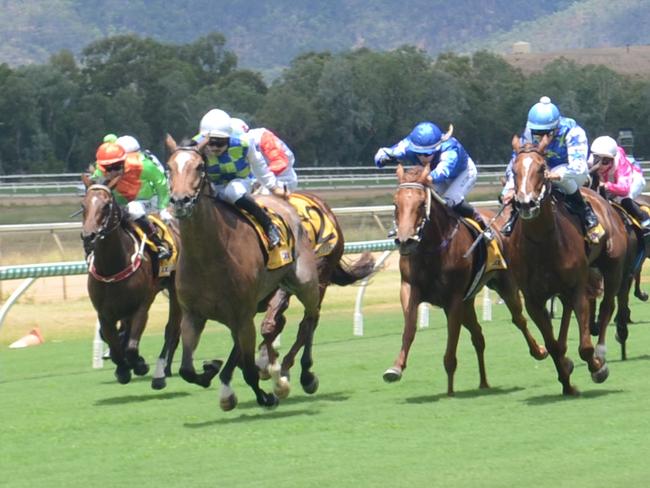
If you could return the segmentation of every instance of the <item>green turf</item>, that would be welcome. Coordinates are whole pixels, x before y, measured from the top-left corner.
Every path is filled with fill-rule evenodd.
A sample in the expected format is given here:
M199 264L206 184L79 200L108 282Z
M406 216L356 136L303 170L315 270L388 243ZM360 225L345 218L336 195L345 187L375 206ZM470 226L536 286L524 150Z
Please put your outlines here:
M400 346L402 322L396 295L378 296L369 289L365 319L366 336L352 337L351 309L333 299L330 307L326 304L315 342L315 369L320 379L320 390L312 397L302 392L295 372L292 395L271 412L260 408L238 371L232 384L241 402L235 410L226 414L219 409L217 383L205 390L172 377L165 391L151 391L148 377L123 386L114 382L113 369L107 362L102 370L91 370L91 332L53 337L41 346L17 351L0 344L0 487L98 486L179 487L227 486L338 487L400 487L647 486L650 388L647 383L649 328L645 322L632 325L627 362L618 361L619 351L610 328L610 378L602 385L593 384L578 354L574 323L568 349L576 364L573 380L583 393L579 398L562 398L551 359L539 363L528 356L523 339L506 318L504 305L494 306L495 320L482 323L487 342L486 359L491 390L479 390L475 357L466 331L460 337L455 398L446 397L446 376L442 364L446 334L440 310L431 310L431 327L418 331L408 367L400 384L385 384L380 375L391 364ZM231 342L223 326L209 323L197 353L198 360L225 355ZM152 362L161 342L158 332L145 335L142 351ZM644 304L634 300L632 314L637 320L647 316ZM283 335L282 350L286 350L293 328Z

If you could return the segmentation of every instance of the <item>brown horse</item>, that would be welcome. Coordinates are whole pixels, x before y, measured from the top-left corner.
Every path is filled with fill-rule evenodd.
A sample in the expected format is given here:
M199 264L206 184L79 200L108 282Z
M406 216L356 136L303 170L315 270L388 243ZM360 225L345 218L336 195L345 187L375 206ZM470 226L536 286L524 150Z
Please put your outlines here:
M157 294L164 289L168 291L170 304L168 320L165 329L165 341L157 362L152 381L153 389L163 389L166 385L166 377L171 376L171 362L180 338L180 308L177 300L173 272L169 277L159 278L152 256L145 252L138 238L125 222L123 212L113 196L112 189L118 182L119 177L106 184L94 184L86 174L82 176L86 191L82 204L83 213L82 238L85 250L89 253L90 269L87 285L91 301L98 315L101 336L109 346L111 359L116 365L115 375L119 383L126 384L131 380L131 369L136 375L143 376L149 371L149 367L139 352L139 343L147 321L149 309ZM121 329L117 328L117 321L121 322ZM169 226L173 236L175 230Z
M318 321L320 298L316 258L296 212L285 200L275 197L257 197L259 201L282 217L295 239L293 262L273 270L267 269L265 252L256 231L249 221L230 205L215 199L201 151L206 142L193 147L179 147L170 135L165 143L171 155L168 161L173 209L179 219L180 233L183 249L177 267L176 284L183 315L181 326L183 351L180 374L187 381L208 387L215 372L210 370L197 375L193 363L193 356L207 319L219 321L230 329L234 344L230 354L220 374L221 385L220 404L222 409L229 410L236 406L236 397L230 385L234 369L239 363L245 380L253 390L259 405L274 408L287 387L286 380L279 376L279 366L272 366L275 394L268 394L259 387L259 375L255 364L256 332L254 317L259 308L264 310L271 296L280 287L297 296L304 307L304 317L300 327L312 335ZM305 384L312 384L316 377L307 369L303 369L301 380ZM312 364L303 364L303 368L309 368Z
M444 357L444 365L448 379L447 395L454 395L453 380L457 364L456 353L461 324L470 331L479 364L480 388L489 388L485 370L484 357L485 343L480 324L477 319L474 304L475 293L468 297L466 295L475 277L474 271L479 259L479 252L463 257L474 241L475 236L448 207L427 182L429 167L414 167L405 172L400 164L396 170L399 184L394 197L397 240L399 245L401 282L400 296L404 319L404 326L401 349L392 367L384 373L384 380L389 382L398 381L407 365L407 359L416 331L417 308L420 303L426 302L442 307L447 317L447 345ZM528 330L526 320L522 313L522 306L512 274L509 270L496 270L484 276L484 280L500 294L511 312L513 322L525 337L531 355L539 361L547 356L545 349L539 346ZM489 221L490 213L482 212Z
M648 294L641 289L641 275L643 266L641 265L635 274L634 279L634 296L644 302L648 300ZM650 196L643 194L638 196L635 200L639 205L650 208ZM646 251L646 256L648 255Z
M333 283L340 286L350 285L370 275L374 269L374 259L371 253L365 252L354 262L349 263L343 260L344 244L343 232L336 217L329 206L321 199L313 194L305 192L297 192L293 194L304 195L315 205L308 207L307 213L315 218L303 221L303 226L311 227L313 237L312 245L317 247L322 239L327 244L328 239L336 239L335 243L317 257L317 264L319 280L320 304L324 298L328 286ZM257 362L261 378L269 378L268 365L274 363L278 355L273 346L273 342L281 332L286 322L284 314L288 307L291 295L280 287L269 303L267 312L261 325L263 340L260 350L260 357ZM304 347L301 363L302 371L308 373L312 362L312 351L313 333L309 334L305 328L299 328L296 340L282 360L281 367L281 376L288 378L290 369L300 348ZM318 386L317 377L301 376L301 384L305 392L310 394L315 392ZM334 235L324 235L327 231L325 223L328 219L334 226ZM319 228L314 228L315 223Z
M579 356L586 362L594 382L604 382L609 374L605 356L605 339L606 327L613 314L615 298L621 287L627 249L625 230L619 217L607 202L591 190L583 188L582 192L594 209L606 233L598 245L591 245L587 250L580 220L568 212L566 206L555 200L561 197L552 191L544 152L550 140L545 136L538 146L528 144L521 146L519 137L515 136L511 142L516 155L512 168L515 176L515 189L514 202L520 216L510 238L514 249L510 257L510 262L519 286L524 296L527 311L542 333L547 348L554 361L565 395L575 395L579 391L569 382L574 363L566 356L568 328L572 311L578 322L580 339ZM595 351L589 334L590 286L595 275L591 268L595 266L602 275L604 287L598 318L599 344ZM553 295L558 295L563 307L559 336L555 338L551 321L545 304Z

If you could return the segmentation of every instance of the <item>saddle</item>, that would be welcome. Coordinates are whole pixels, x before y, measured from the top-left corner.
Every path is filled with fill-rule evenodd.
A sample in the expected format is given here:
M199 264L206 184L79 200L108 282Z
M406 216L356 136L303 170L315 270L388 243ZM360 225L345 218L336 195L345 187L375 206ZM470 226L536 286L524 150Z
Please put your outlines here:
M292 263L294 259L295 239L291 230L288 225L281 216L274 211L263 204L258 202L274 223L279 231L281 238L279 245L271 249L269 247L269 241L263 228L259 222L250 214L244 210L234 207L238 211L246 218L256 231L260 240L265 256L267 269L272 270L280 268L288 264Z
M157 263L158 269L157 277L168 277L175 269L178 256L178 250L175 244L170 231L166 224L159 218L153 215L147 215L147 219L153 224L156 229L158 235L171 252L171 257L162 261ZM151 240L147 239L146 235L138 225L131 225L130 228L137 236L140 241L146 246L155 262L157 262L158 248Z
M584 217L580 208L567 199L565 194L555 189L552 190L552 195L556 203L562 202L567 210L578 218L587 248L591 246L603 236L605 232L603 227L600 222L592 229L587 229L584 221ZM591 207L590 203L584 196L585 205Z
M624 207L617 202L610 200L609 202L622 218L626 227L633 229L639 243L639 250L635 259L632 272L636 273L641 267L650 247L650 236L647 231L636 218L629 213ZM641 209L647 212L650 212L650 208L644 205L640 205Z
M474 277L464 296L464 300L473 297L489 279L490 274L494 271L507 269L507 264L505 260L497 238L495 238L490 241L482 239L476 247L474 255L475 257L473 271ZM468 218L460 218L460 220L469 230L475 240L482 231L481 227L475 220Z

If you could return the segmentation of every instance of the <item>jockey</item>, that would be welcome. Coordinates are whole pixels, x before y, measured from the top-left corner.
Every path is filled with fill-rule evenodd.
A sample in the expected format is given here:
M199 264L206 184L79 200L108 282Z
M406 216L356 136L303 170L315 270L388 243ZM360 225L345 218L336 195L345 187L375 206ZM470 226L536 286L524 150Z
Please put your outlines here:
M593 141L591 147L591 154L588 161L589 166L596 171L599 177L599 190L604 191L607 198L617 202L646 229L650 232L650 216L633 200L643 191L646 183L641 170L630 162L623 148L619 146L615 140L608 136L600 136Z
M279 231L269 216L250 195L251 188L255 178L275 196L284 197L285 193L263 158L257 157L256 152L250 147L248 138L240 138L233 134L231 118L225 111L217 109L212 109L203 116L200 123L199 134L194 138L197 142L208 137L208 142L203 149L203 155L207 162L207 172L219 199L228 202L249 213L261 224L268 239L270 248L277 246L280 241Z
M551 138L546 150L546 161L549 169L547 176L554 188L565 194L567 202L577 209L587 229L587 236L592 243L598 243L604 232L590 204L586 203L579 189L587 182L589 173L587 164L588 144L585 132L573 119L561 116L559 110L548 97L544 96L529 111L525 130L521 138L522 145L528 143L537 144L545 135ZM507 180L501 195L503 206L512 203L514 195L514 175L512 171L512 165L515 158L514 154L506 171ZM502 233L507 236L512 232L517 215L514 207L510 217L502 229Z
M148 149L142 150L138 140L134 137L129 135L125 135L118 137L114 134L110 133L104 137L103 142L116 142L124 148L127 154L138 153L141 158L147 158L154 162L164 173L165 171L164 167L158 158ZM172 216L168 214L170 218Z
M472 218L478 222L488 240L492 239L493 235L483 218L465 198L476 182L477 176L477 170L473 161L465 149L458 140L451 135L453 130L452 126L444 136L438 126L431 122L418 123L408 136L391 147L383 147L378 150L374 159L377 167L382 168L387 161L394 160L404 161L417 165L430 165L431 170L428 180L433 183L435 189L445 200L447 205L463 217ZM395 228L389 232L388 237L393 237L395 233Z
M294 191L297 187L297 175L294 169L295 159L293 152L279 137L269 130L265 128L258 128L250 129L248 125L241 119L237 118L232 118L232 123L233 135L243 138L248 137L250 147L254 149L257 158L265 160L268 167L275 176L280 185L284 187L285 191Z
M171 217L166 209L169 202L169 192L165 173L154 163L149 159L139 157L136 153L127 154L123 147L115 142L104 142L99 147L96 153L96 169L93 175L94 180L102 177L110 179L120 176L118 183L113 189L113 194L118 204L126 206L129 219L139 226L158 249L158 258L167 259L172 255L158 235L154 226L146 217L147 213L159 212L163 220L170 221Z

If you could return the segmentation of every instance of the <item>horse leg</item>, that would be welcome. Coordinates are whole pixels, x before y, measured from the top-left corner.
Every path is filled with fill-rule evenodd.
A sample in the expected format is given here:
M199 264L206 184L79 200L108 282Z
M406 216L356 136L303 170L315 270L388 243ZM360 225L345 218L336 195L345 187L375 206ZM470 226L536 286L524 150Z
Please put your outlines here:
M474 300L471 301L463 302L462 317L462 323L469 331L471 335L471 339L477 356L480 378L479 389L490 388L487 379L484 357L485 345L485 341L481 327L476 316L474 305Z
M634 276L634 285L635 283L634 291L634 295L639 299L644 302L648 300L648 294L642 290L640 286L641 282L641 277L642 265Z
M142 304L128 320L129 324L129 336L125 353L127 361L132 368L135 375L140 376L146 375L149 371L149 366L139 352L139 344L148 319L148 311L152 301Z
M239 353L239 360L241 364L243 375L246 382L255 393L258 405L269 408L275 408L279 403L278 398L273 394L268 394L259 387L259 376L255 361L256 337L256 329L252 315L251 317L243 320L233 332L235 343Z
M181 365L179 371L179 375L187 382L197 384L206 388L209 387L213 378L219 371L220 363L216 361L204 363L204 372L198 375L194 367L193 360L193 356L206 323L207 318L192 315L189 311L183 309L181 324L182 354Z
M629 290L630 290L633 278L629 277L625 282L618 294L618 311L616 317L616 339L621 345L621 360L627 360L626 349L626 343L628 336L628 325L630 321L629 296Z
M453 380L457 364L457 360L456 353L460 332L461 323L463 319L463 300L459 297L454 299L450 305L444 309L447 320L447 344L443 362L447 374L448 382L447 396L454 396ZM481 360L479 355L479 371L481 379L481 385L487 388L487 381L485 375L484 364L481 372Z
M572 309L563 302L563 311L560 330L561 330L560 336L563 340L556 340L553 331L553 326L548 311L545 306L544 299L540 302L536 303L533 298L524 297L527 312L535 323L543 337L545 342L545 346L553 360L558 374L558 380L563 385L563 395L577 395L578 391L570 382L570 376L573 369L573 364L570 359L565 356L566 352L566 335L562 334L563 330L568 328Z
M256 360L256 364L259 370L260 379L269 379L271 375L269 370L271 365L276 363L278 356L277 352L273 346L275 340L282 331L286 323L286 319L284 313L287 309L289 305L291 295L285 290L279 288L269 302L265 316L261 324L261 333L263 337L263 341L259 348L259 355Z
M400 297L404 318L404 322L401 349L392 366L385 371L383 375L384 382L395 382L400 380L404 370L407 366L407 361L410 348L414 340L416 332L417 313L417 309L420 302L420 294L418 289L409 283L402 280L400 290Z
M605 361L594 354L595 350L591 338L589 327L589 301L584 290L578 290L573 300L573 307L575 316L578 323L580 340L579 345L579 355L587 364L594 382L604 382L608 375L608 369ZM610 314L607 320L611 319L613 297L609 296L605 294L602 299L600 308L603 310L605 315Z
M166 388L166 377L171 377L171 366L174 354L179 342L180 336L180 330L181 312L173 282L168 289L169 293L169 307L168 320L165 329L165 336L163 346L158 358L152 380L152 388L157 390Z
M117 328L117 321L100 315L98 317L100 324L100 332L101 336L108 345L110 350L110 358L116 366L115 377L120 384L126 384L130 382L131 378L131 369L124 355L124 349L121 342L120 335Z
M527 321L523 313L523 307L518 289L511 278L505 278L495 283L495 288L499 295L504 301L511 314L512 323L518 328L523 335L529 348L530 355L537 360L543 360L548 356L548 352L544 346L539 345L527 327Z

